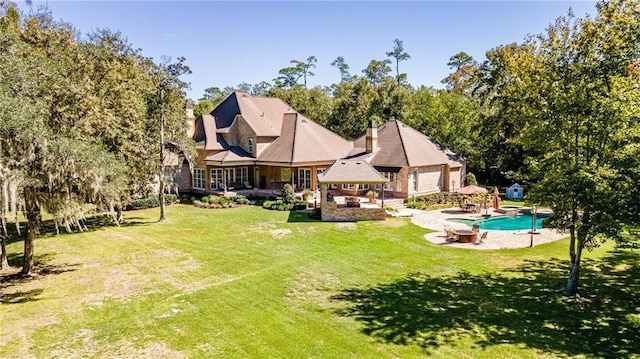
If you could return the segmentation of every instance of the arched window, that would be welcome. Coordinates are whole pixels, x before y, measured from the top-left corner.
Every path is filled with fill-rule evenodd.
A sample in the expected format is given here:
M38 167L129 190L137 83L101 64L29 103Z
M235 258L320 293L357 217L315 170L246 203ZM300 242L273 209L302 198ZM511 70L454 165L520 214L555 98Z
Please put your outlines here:
M248 139L248 152L251 154L253 154L254 148L253 148L254 146L253 139Z

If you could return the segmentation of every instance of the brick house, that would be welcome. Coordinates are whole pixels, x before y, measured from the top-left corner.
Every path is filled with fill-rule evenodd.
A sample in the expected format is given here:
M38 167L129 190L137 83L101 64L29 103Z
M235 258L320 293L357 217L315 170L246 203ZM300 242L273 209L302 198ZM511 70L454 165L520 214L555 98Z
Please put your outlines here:
M296 190L318 190L318 175L338 160L349 159L368 162L389 181L385 184L353 183L331 184L328 190L336 190L347 195L362 195L374 187L379 193L383 187L387 197L407 198L411 196L441 191L449 191L460 185L465 175L465 162L462 157L441 146L404 123L393 119L379 126L371 123L365 135L352 142L348 141L297 112L280 99L255 97L245 92L233 92L209 114L205 114L189 121L188 131L196 143L197 155L193 167L193 173L183 167L179 181L181 191L201 193L214 193L253 188L280 190L285 183L291 183Z
M190 134L196 143L197 154L192 175L181 177L180 188L193 192L208 193L223 192L229 190L256 188L279 190L284 183L291 183L297 190L317 188L317 174L323 171L338 159L344 157L352 148L352 143L298 113L280 99L255 97L243 92L234 92L229 96L209 114L201 115L192 122Z

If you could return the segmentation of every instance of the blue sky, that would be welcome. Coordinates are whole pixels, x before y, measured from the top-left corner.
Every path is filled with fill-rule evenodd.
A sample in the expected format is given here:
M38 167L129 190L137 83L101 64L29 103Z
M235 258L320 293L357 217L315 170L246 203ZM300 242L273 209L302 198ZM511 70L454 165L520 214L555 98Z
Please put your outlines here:
M340 81L339 72L329 64L338 56L344 56L352 74L359 74L372 59L383 60L397 38L403 40L405 50L413 57L400 65L401 72L407 72L410 84L442 87L439 81L450 73L446 64L452 55L464 51L481 61L486 51L500 45L522 41L527 34L541 32L556 18L566 14L570 6L578 17L583 17L586 13L595 14L595 1L384 1L323 2L219 1L64 1L48 0L47 4L55 18L71 22L83 35L99 27L121 31L136 48L141 48L143 55L159 59L163 54L172 57L185 56L194 74L183 77L193 87L187 94L194 100L200 98L205 88L232 86L245 82L252 84L262 81L271 81L293 59L305 60L310 55L317 56L316 75L308 79L308 86L325 85ZM34 1L34 7L45 3ZM25 9L24 1L16 0Z

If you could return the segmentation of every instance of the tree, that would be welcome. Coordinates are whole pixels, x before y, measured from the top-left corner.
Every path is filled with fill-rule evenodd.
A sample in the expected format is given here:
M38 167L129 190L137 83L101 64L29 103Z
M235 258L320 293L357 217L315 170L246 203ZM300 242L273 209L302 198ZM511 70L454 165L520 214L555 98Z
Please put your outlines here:
M396 76L397 84L399 85L406 82L407 78L406 73L400 74L399 69L399 64L401 61L405 61L411 58L411 57L408 53L404 51L403 40L396 39L392 41L394 45L392 51L386 53L387 56L395 59Z
M205 89L203 95L194 106L194 115L197 117L203 114L207 114L213 111L217 105L223 101L229 94L230 92L225 89L224 91L218 87L210 87Z
M471 56L464 52L460 52L450 58L447 64L454 71L441 81L442 83L447 85L447 89L453 91L461 91L463 92L469 90L472 84L472 80L471 78L477 69L477 65L472 56Z
M185 101L185 90L189 85L178 78L182 75L191 73L190 67L186 66L184 57L179 57L175 63L170 63L170 59L166 58L159 64L150 63L151 78L156 90L156 97L150 97L150 118L153 124L153 119L159 119L158 141L159 145L158 174L159 184L160 223L166 221L165 199L164 199L167 174L165 163L167 155L167 143L177 148L184 153L189 153L191 149L190 142L184 131L185 117L184 105ZM150 126L151 132L155 134L154 125Z
M567 230L570 235L569 255L570 268L565 295L578 295L582 251L598 246L606 238L618 239L625 224L638 224L637 198L632 199L628 192L640 182L637 171L640 139L639 111L637 104L640 99L637 65L640 61L640 23L637 18L640 11L640 1L598 2L596 18L577 19L571 13L552 24L545 33L530 39L520 47L526 47L534 60L519 67L520 73L511 91L518 92L520 112L527 120L521 134L529 155L527 159L533 180L529 198L530 202L549 204L555 209L549 223L560 229Z
M349 66L346 62L344 57L342 56L338 56L331 64L331 66L335 67L339 70L341 78L340 83L344 83L344 82L349 80L350 78L349 70Z
M307 86L307 76L314 76L314 72L310 72L311 68L315 68L317 60L315 56L309 56L306 61L294 60L289 61L295 66L282 68L279 72L280 76L274 80L276 87L293 88L296 86L300 78L303 78L305 89Z
M312 55L305 60L307 61L292 60L291 63L293 63L298 70L298 72L302 74L304 87L307 88L307 76L314 76L315 74L309 70L316 67L315 63L317 62L317 58Z
M298 67L286 67L278 71L280 75L275 80L274 78L275 87L284 88L294 88L303 74Z
M383 83L386 78L389 78L389 74L391 71L391 67L388 65L392 62L387 59L381 61L377 60L373 60L368 64L367 68L362 71L366 79L370 82L373 87L376 87Z
M184 138L184 93L177 90L178 86L167 86L166 96L159 102L153 80L161 77L162 71L174 75L183 71L182 59L176 64L170 64L157 71L153 61L141 57L120 34L100 29L82 41L68 25L56 22L49 13L37 13L23 18L13 4L0 5L0 89L0 197L2 223L4 224L6 199L10 197L14 205L17 193L22 197L26 223L22 274L30 275L34 264L34 245L41 226L41 210L45 210L53 216L56 229L63 227L69 232L74 229L85 230L84 216L90 212L109 212L117 224L120 217L115 214L114 206L121 210L123 201L148 184L149 168L158 164L148 140L159 133L158 114L165 113L169 139L175 144L188 143ZM2 242L7 238L6 228L2 225Z
M120 167L115 159L103 145L79 134L78 127L80 118L93 117L89 109L93 103L89 91L91 87L76 86L83 81L85 58L72 30L68 26L54 22L47 14L39 14L23 19L14 6L10 4L4 7L0 20L0 53L3 65L0 71L0 154L3 172L20 179L18 191L23 195L26 225L22 274L30 275L34 264L34 249L35 239L40 230L42 206L54 216L56 225L61 221L68 226L72 225L82 230L83 209L79 207L79 203L110 201L112 193L103 190L108 182L114 180L113 173Z

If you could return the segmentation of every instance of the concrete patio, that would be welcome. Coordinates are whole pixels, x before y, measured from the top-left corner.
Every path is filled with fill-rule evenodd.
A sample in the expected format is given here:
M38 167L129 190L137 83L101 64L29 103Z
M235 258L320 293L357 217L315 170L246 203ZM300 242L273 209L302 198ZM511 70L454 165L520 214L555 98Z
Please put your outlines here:
M453 207L450 209L445 209L429 211L415 211L410 219L413 223L421 227L431 229L436 232L425 234L424 238L435 244L451 247L475 249L485 250L496 249L522 248L529 247L531 239L531 235L528 230L522 230L516 231L508 230L480 230L480 233L487 231L488 235L484 243L469 243L447 242L446 237L445 227L451 229L471 229L466 224L447 221L448 218L474 219L481 219L484 217L479 213L469 213L457 208ZM568 233L561 233L553 229L545 228L536 230L537 234L533 234L533 242L534 246L559 240L568 236ZM501 216L502 214L496 213L490 208L487 213L493 216Z

